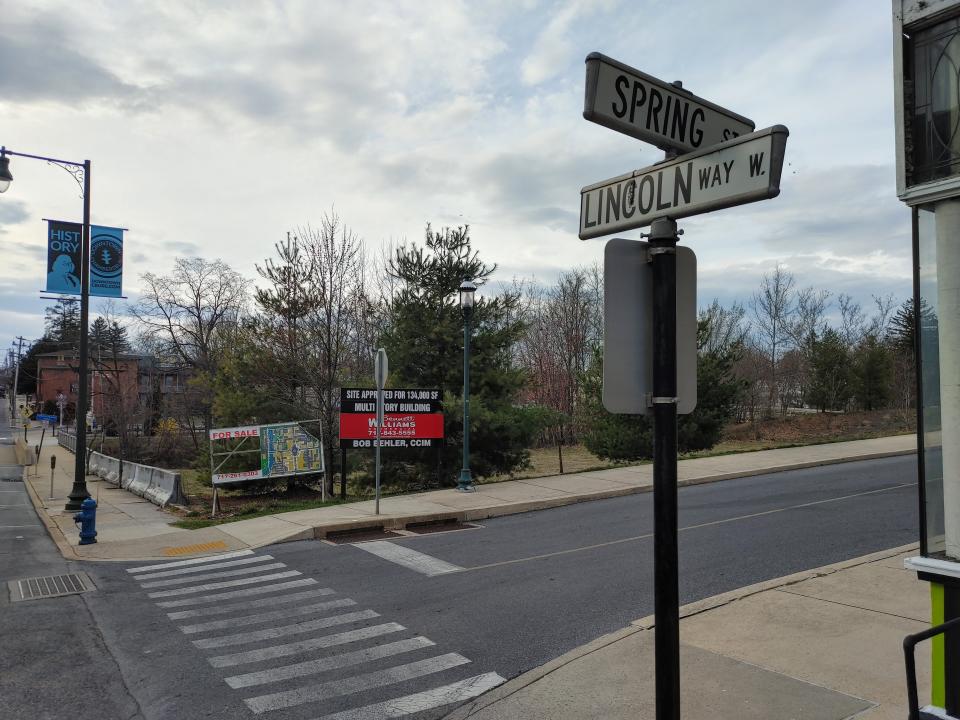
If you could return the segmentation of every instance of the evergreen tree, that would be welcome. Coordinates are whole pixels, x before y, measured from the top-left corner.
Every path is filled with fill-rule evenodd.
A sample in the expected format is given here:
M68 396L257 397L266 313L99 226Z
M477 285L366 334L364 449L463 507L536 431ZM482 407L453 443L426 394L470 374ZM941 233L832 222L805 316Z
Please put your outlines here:
M420 478L438 473L442 482L451 483L458 473L462 432L463 338L464 317L460 308L458 290L462 281L469 278L480 284L492 274L496 266L484 264L471 246L468 226L434 232L428 224L423 247L415 243L398 247L387 263L387 272L397 283L397 289L390 301L389 314L392 322L380 339L390 359L390 386L399 387L439 388L444 398L445 432L446 442L437 468L432 453L404 450L397 460L416 460ZM524 380L523 372L515 365L512 349L524 330L515 313L518 296L507 293L494 298L477 298L471 317L471 416L470 439L472 472L479 476L508 473L528 462L528 447L538 429L535 414L516 405Z
M74 347L79 344L80 316L79 304L76 299L64 296L55 304L45 308L45 339L67 346Z
M719 312L717 302L701 312L698 323L697 404L693 412L678 417L678 452L690 452L711 447L719 441L724 427L733 417L747 383L736 375L733 369L744 353L743 332L738 328L743 313L735 306L732 313ZM652 458L653 442L652 418L648 416L617 415L607 412L602 405L602 353L598 347L584 381L585 396L579 418L586 447L598 457L621 460Z
M887 406L893 395L894 361L891 349L870 334L861 344L856 353L853 368L854 393L861 408L868 411L879 409Z
M811 365L811 380L808 391L808 403L823 411L830 410L841 410L845 408L851 397L853 389L849 352L843 339L836 330L828 328L823 335L813 343L810 361Z
M593 359L583 379L584 398L578 409L578 418L584 444L589 451L601 458L617 460L635 460L652 458L653 449L653 429L651 419L644 415L623 415L610 413L602 406L602 350L595 347Z
M122 325L117 321L103 316L98 316L91 325L89 332L89 343L90 353L104 355L108 354L117 355L129 353L131 349L127 328Z

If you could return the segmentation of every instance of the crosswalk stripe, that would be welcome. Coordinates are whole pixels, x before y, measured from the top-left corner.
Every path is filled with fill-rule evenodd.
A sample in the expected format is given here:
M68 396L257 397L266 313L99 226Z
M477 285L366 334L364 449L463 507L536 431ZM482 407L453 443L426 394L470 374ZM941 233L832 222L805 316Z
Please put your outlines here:
M464 569L435 557L419 552L410 548L387 541L371 541L373 542L355 543L354 547L428 576L433 576L460 571Z
M137 581L195 573L214 569L244 565L255 563L263 562L274 559L271 555L246 557L235 560L231 560L227 561L171 570L155 572L133 576Z
M333 680L288 691L244 699L244 703L256 714L350 694L407 681L469 663L468 659L456 653L449 653L444 655L355 676Z
M237 627L266 622L272 620L289 618L323 612L327 610L351 606L357 604L351 599L345 598L336 600L318 603L285 610L281 610L195 624L178 626L180 630L186 634L194 634L200 632Z
M360 621L379 617L379 614L371 610L365 610L338 615L271 628L255 631L250 631L192 641L195 646L202 649L218 648L278 638Z
M360 650L261 671L253 672L225 678L225 682L233 689L237 689L311 675L335 669L340 669L432 646L434 642L422 635L411 638L371 647Z
M245 549L215 555L176 561L165 562L165 563L126 569L129 574L147 572L155 570L162 570L177 567L182 567L234 558L243 556L252 555L254 551L250 549Z
M394 623L386 623L379 625L366 627L340 633L313 638L293 643L274 646L221 656L209 657L208 661L215 667L225 667L264 660L285 657L313 650L326 648L372 638L405 630L404 626Z
M180 585L198 581L246 575L272 570L277 570L286 567L285 563L279 562L267 564L220 571L188 577L183 577L167 578L149 582L141 583L141 587L145 589L149 588Z
M314 578L304 578L297 580L266 586L251 588L182 599L178 600L158 602L157 606L162 608L181 607L196 604L200 604L238 597L246 597L271 593L295 587L301 587L318 583Z
M246 585L298 576L303 573L295 570L275 573L249 578L205 584L183 588L148 593L148 598L158 598L185 595L231 587Z
M429 690L357 708L350 709L324 716L316 720L389 720L459 702L469 700L504 683L505 679L496 673L490 672Z
M243 601L226 605L219 605L214 607L202 608L167 613L168 618L172 620L228 614L238 611L254 608L269 607L335 594L331 588L318 588L287 595Z

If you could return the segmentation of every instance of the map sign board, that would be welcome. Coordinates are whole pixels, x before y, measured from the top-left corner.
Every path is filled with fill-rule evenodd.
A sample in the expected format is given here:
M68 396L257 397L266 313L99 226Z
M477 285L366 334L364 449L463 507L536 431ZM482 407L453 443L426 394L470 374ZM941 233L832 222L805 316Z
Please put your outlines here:
M321 473L325 471L322 443L320 439L304 429L302 421L276 424L213 429L210 433L212 478L215 485L219 485L313 473Z
M584 240L646 226L659 217L677 219L778 196L788 130L785 126L776 125L769 128L745 135L707 149L584 187L581 191L580 239Z
M684 90L680 87L660 80L599 53L592 53L586 57L586 86L583 117L588 120L667 150L675 150L682 153L694 152L754 131L756 125L753 121Z
M435 447L443 442L444 428L441 397L439 389L384 389L384 418L381 430L380 447L411 448ZM376 446L376 389L341 388L340 431L340 448L372 448Z

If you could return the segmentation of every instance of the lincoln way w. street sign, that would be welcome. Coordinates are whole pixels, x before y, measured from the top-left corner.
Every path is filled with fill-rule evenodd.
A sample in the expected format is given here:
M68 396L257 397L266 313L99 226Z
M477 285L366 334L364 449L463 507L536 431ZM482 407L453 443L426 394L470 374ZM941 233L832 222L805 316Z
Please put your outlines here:
M755 122L697 96L676 85L664 82L600 53L592 53L586 57L586 82L583 117L588 120L662 148L684 153L700 150L754 131Z
M789 132L785 126L777 125L668 161L584 187L581 191L580 239L584 240L647 226L658 217L677 219L724 208L772 198L778 195L786 142Z

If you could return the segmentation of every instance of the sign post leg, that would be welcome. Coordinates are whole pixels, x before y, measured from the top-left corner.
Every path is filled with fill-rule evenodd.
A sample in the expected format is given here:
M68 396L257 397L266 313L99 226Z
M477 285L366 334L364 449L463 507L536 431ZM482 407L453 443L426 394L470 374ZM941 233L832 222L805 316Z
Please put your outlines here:
M650 258L652 265L653 382L654 458L654 512L656 720L680 720L679 596L678 565L677 429L676 284L676 246L678 238L676 221L663 218L652 222L650 237Z
M347 469L347 448L341 448L341 472L340 495L340 500L346 500Z

